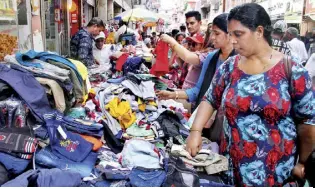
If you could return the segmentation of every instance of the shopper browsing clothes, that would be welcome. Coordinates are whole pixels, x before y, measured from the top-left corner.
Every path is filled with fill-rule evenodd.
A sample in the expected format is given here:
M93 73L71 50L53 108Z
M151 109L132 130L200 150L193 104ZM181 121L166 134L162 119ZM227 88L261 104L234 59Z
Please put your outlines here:
M95 45L93 48L93 55L96 61L100 63L101 66L106 67L106 70L110 70L111 66L109 57L113 54L113 53L112 49L111 51L112 45L108 44L105 44L105 34L102 32L101 31L99 35L95 37Z
M208 89L210 85L213 76L217 68L229 57L235 55L231 41L229 35L227 31L227 14L221 14L213 20L212 32L209 40L212 40L214 46L218 51L211 52L207 52L205 58L204 54L191 52L166 35L163 35L161 39L168 43L172 46L174 51L179 57L193 65L202 65L201 71L197 78L197 82L195 85L184 90L173 91L159 91L158 96L162 99L184 99L191 103L198 105L200 102L203 96ZM203 48L207 48L206 46ZM202 88L202 92L200 91ZM204 42L207 43L207 41Z
M301 125L306 120L314 117L314 97L311 85L311 80L308 73L300 62L290 57L287 63L285 55L271 48L271 24L270 17L262 6L254 3L249 3L233 8L230 12L228 18L228 29L234 48L240 54L229 59L220 66L213 79L208 91L200 105L188 137L186 150L194 157L201 148L201 135L203 127L216 109L222 107L224 114L223 129L219 152L229 159L229 169L225 174L225 183L237 186L282 186L287 182L292 172L299 178L303 178L304 170L303 166L313 147L310 139L313 135L315 126ZM296 154L299 154L299 163L295 166ZM300 146L296 146L298 135Z
M81 61L84 65L88 67L88 68L96 64L99 64L99 62L95 61L93 54L93 43L94 37L95 37L100 34L99 33L105 29L105 26L103 22L100 18L95 17L91 19L87 26L79 30L72 38L70 42L70 54L71 58Z

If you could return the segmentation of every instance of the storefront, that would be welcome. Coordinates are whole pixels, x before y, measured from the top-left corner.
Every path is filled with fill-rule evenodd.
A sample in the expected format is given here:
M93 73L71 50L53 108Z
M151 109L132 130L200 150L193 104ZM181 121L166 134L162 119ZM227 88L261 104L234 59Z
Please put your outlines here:
M84 26L94 17L94 13L95 1L93 0L85 0L83 3L83 19L82 23Z
M65 1L67 0L41 0L44 5L42 11L43 29L44 38L45 50L48 51L56 52L62 55L68 55L69 53L70 30L69 21L69 11L72 4L71 0Z
M3 0L1 1L0 2L0 51L0 61L3 61L5 55L11 54L18 49L18 23L17 6L16 1L12 0Z
M303 23L301 29L301 33L310 33L315 32L315 2L312 0L306 0L305 9L305 17L304 15Z
M287 3L285 15L284 19L288 26L289 27L294 27L300 30L302 23L303 14L303 10L304 0L288 0ZM301 35L304 35L302 32Z
M223 5L223 0L215 0L211 2L211 7L209 19L209 23L212 23L214 18L222 13L223 13L224 6Z

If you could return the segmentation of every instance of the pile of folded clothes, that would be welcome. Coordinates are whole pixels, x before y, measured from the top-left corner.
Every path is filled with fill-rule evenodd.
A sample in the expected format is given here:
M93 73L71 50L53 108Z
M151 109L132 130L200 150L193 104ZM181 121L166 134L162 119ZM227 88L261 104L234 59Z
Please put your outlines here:
M149 74L142 57L127 57L121 68L119 77L110 76L93 84L89 87L88 72L79 63L50 53L38 53L31 52L6 57L7 62L0 65L0 174L0 185L9 187L13 186L68 187L82 186L91 187L109 187L132 186L136 187L185 186L193 187L202 186L224 186L219 173L226 171L228 162L226 158L218 154L218 145L205 139L203 141L203 148L197 156L193 158L185 151L185 141L189 134L188 120L190 115L183 105L173 100L157 100L156 91L168 89L167 85L158 77ZM97 75L99 71L94 70Z

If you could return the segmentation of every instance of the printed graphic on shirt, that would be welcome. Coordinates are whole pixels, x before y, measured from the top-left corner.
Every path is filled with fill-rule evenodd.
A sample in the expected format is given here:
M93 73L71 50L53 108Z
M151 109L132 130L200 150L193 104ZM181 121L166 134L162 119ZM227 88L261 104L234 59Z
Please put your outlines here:
M288 45L284 42L280 40L274 39L272 41L272 48L277 51L282 52L282 53L287 55L291 55L290 49L289 49Z
M69 139L65 140L61 140L60 143L61 146L66 148L66 150L70 152L74 152L77 148L79 144L79 142L77 141L72 141Z
M6 138L6 136L2 135L0 135L0 141L4 141Z

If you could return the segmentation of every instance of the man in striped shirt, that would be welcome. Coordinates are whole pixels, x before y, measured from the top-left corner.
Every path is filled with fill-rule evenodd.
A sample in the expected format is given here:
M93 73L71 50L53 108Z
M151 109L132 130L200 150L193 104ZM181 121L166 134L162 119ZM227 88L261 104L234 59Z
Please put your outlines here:
M70 57L80 61L88 68L96 64L100 64L94 59L93 54L93 45L94 37L98 36L102 30L103 31L105 28L105 26L103 22L100 18L95 17L88 23L87 27L85 27L79 30L72 38L70 44Z

